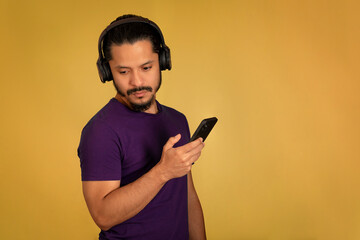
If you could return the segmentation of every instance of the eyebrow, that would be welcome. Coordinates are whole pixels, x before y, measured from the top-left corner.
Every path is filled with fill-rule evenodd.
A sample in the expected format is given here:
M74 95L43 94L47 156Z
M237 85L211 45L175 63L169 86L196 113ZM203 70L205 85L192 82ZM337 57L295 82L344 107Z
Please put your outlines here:
M150 60L146 62L140 65L140 66L144 66L148 64L150 64L154 62L154 60ZM131 68L127 66L118 65L114 67L118 69L127 68Z

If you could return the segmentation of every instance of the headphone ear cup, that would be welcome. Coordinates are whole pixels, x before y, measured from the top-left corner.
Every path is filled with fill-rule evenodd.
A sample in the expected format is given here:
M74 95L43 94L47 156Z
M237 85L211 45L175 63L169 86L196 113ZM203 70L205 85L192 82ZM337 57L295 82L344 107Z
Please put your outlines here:
M107 82L105 81L109 81L113 80L113 77L108 62L104 62L103 60L99 59L98 58L97 65L97 66L100 78L103 83Z
M165 55L163 49L160 49L159 54L159 60L160 70L162 71L166 69L166 62Z
M104 74L105 72L104 77L105 77L104 80L107 81L112 81L113 79L112 73L108 62L104 62L102 66L103 66Z
M172 64L171 66L171 62L170 49L166 46L164 46L164 47L160 49L159 54L159 58L160 70L167 70L165 69L171 70Z

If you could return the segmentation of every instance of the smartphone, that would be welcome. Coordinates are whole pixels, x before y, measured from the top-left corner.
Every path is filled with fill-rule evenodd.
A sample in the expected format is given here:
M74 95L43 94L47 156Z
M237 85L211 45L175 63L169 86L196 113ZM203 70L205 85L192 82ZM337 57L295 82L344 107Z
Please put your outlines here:
M211 117L213 118L209 118L202 120L202 121L194 133L190 140L190 142L196 140L196 139L201 137L203 140L204 142L207 137L212 129L215 125L218 120L216 117Z

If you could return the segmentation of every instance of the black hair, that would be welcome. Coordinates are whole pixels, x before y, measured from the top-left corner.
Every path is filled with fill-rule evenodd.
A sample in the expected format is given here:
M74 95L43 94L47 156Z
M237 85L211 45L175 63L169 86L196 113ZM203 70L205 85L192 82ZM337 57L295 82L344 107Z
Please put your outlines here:
M108 63L112 58L111 53L111 47L114 43L114 45L120 45L126 43L132 44L140 40L149 40L152 44L153 52L159 53L161 46L161 42L159 34L155 28L150 25L146 23L138 22L134 22L132 23L125 23L113 28L104 36L103 43L103 50L105 59ZM132 14L127 14L117 18L117 19L112 22L113 23L119 20L134 17L140 17Z

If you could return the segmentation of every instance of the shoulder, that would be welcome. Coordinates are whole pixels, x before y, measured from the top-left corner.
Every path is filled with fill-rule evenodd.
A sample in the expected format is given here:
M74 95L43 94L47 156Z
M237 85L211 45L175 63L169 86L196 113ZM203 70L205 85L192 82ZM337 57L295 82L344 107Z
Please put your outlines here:
M164 114L164 115L173 117L181 119L186 120L186 116L181 112L173 108L163 105L161 105L162 110Z
M126 112L123 108L122 105L117 102L116 99L111 99L108 103L93 116L88 122L85 126L83 131L89 130L92 129L98 129L98 128L103 130L106 129L113 129L115 124L119 123L120 120L126 116Z
M92 155L96 156L99 153L110 147L113 149L120 148L119 136L117 132L113 123L115 121L113 114L114 109L113 104L111 99L110 102L107 104L90 119L82 130L81 135L78 151L79 156L86 159L89 154L86 153L97 153Z
M175 124L178 126L183 126L186 128L188 128L188 122L186 117L185 114L173 108L167 106L161 105L163 113L164 119L168 122L172 122L170 123Z

